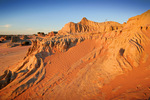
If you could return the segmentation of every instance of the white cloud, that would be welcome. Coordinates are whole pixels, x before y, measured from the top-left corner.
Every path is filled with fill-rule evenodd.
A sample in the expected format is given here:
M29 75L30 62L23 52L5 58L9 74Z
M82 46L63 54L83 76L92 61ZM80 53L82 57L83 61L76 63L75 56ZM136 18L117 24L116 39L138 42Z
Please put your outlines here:
M7 25L0 25L0 27L7 28L11 27L11 25L9 24L5 24Z

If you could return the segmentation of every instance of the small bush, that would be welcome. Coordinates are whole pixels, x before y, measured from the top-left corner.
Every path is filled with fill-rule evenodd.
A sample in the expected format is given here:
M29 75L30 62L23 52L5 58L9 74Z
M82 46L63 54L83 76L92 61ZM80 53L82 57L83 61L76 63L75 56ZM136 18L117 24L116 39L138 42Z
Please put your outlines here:
M21 43L21 47L22 46L30 45L30 42L28 41L24 41Z

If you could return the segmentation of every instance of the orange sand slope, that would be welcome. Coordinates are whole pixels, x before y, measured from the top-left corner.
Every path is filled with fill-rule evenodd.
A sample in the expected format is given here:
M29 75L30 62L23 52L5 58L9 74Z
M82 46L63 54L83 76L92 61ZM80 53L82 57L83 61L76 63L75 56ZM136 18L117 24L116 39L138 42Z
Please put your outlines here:
M9 66L11 66L15 64L19 61L23 59L26 54L27 50L28 50L29 46L19 47L8 48L2 45L0 47L0 70L1 68L0 73L1 73L6 70Z
M84 18L78 23L74 23L66 24L58 33L58 35L50 37L48 36L44 38L38 39L32 41L32 46L29 48L24 60L9 68L9 70L6 70L2 76L0 76L0 99L35 99L58 100L85 100L89 99L104 100L114 99L116 100L121 99L125 100L148 99L150 96L150 63L149 65L150 59L149 57L150 53L149 46L150 48L150 10L142 14L134 17L133 17L128 20L126 24L121 24L113 22L103 23L98 23L90 21ZM98 30L96 29L101 28Z

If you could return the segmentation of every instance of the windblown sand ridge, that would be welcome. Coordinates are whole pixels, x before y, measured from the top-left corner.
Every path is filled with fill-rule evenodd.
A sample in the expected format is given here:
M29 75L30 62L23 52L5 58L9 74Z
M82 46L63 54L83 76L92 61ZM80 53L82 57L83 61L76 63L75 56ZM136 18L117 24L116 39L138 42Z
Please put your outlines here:
M95 99L99 100L110 99L148 99L150 96L150 91L147 90L150 86L148 82L150 81L149 73L150 71L149 66L149 56L150 52L148 47L150 46L150 10L142 14L131 18L130 18L126 24L124 25L114 22L110 22L98 23L90 21L84 18L78 23L69 23L64 26L58 33L58 35L50 37L48 36L44 38L38 39L32 41L32 46L28 50L28 52L22 62L17 63L16 66L12 66L8 71L7 69L1 77L0 75L0 99L43 99L60 100ZM144 72L140 72L141 69ZM138 87L139 89L134 89ZM142 83L141 81L146 82ZM129 85L125 85L129 83Z

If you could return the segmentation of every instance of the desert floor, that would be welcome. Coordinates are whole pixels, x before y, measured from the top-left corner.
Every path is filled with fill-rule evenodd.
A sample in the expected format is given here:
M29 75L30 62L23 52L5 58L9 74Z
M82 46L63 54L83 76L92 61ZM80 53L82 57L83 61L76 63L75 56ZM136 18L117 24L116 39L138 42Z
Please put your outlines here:
M0 73L2 73L10 66L14 65L15 64L24 58L28 49L30 46L18 46L10 48L7 47L6 44L7 43L10 41L6 41L5 43L0 43L0 70L1 68Z

